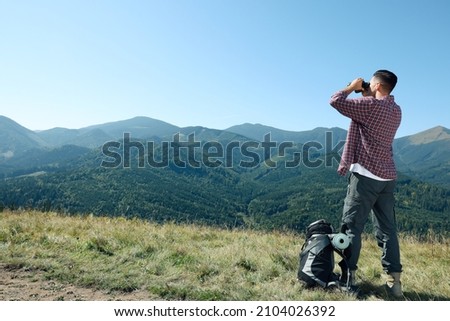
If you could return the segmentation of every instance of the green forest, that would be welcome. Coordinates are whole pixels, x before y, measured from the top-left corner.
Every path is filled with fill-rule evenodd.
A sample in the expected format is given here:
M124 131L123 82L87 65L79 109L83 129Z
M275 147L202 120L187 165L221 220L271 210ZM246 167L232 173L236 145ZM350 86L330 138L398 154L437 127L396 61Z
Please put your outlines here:
M141 167L135 154L130 167L105 168L100 166L102 156L97 149L73 163L61 168L36 168L38 174L4 179L0 187L0 209L34 209L42 211L54 211L73 215L84 214L88 215L134 217L142 218L155 222L195 223L230 228L246 228L266 230L286 230L303 232L306 226L314 220L321 218L327 219L337 227L340 221L347 180L336 173L336 162L332 162L333 166L325 166L323 161L320 167L311 168L303 164L290 168L283 166L269 166L263 161L253 168L238 166L213 168L205 166L181 168L172 164L163 168ZM396 213L400 231L421 235L432 233L447 234L450 229L448 221L450 210L450 189L412 179L400 173L396 193ZM318 160L322 155L314 155ZM370 222L366 229L372 228Z

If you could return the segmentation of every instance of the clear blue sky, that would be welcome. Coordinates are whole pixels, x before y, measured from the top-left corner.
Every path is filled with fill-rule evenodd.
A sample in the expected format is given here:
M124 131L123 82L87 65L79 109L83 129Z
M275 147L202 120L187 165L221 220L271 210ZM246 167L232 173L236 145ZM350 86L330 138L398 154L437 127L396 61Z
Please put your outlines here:
M0 113L33 130L39 130L57 127L76 128L140 116L148 116L180 126L196 125L220 129L247 122L264 124L288 130L301 131L321 127L339 127L347 129L349 121L329 106L330 95L357 77L370 78L376 69L390 69L398 75L399 81L393 93L403 110L403 122L396 137L413 134L438 125L450 128L449 96L450 88L450 1L414 1L236 0L219 0L41 1L0 1Z

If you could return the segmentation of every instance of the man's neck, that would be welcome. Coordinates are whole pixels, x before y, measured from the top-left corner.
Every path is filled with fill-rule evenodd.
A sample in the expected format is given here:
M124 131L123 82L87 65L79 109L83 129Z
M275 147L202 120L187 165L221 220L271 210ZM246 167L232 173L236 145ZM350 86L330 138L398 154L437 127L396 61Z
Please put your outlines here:
M377 99L381 99L381 98L389 96L389 94L383 93L379 91L377 91L375 95L376 100Z

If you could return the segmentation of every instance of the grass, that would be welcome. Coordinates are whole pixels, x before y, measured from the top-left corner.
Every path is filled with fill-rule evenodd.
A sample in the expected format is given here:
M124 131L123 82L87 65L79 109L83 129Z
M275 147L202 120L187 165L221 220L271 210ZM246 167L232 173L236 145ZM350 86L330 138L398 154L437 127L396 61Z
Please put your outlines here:
M361 292L359 296L319 289L305 289L296 279L299 250L304 240L302 235L292 233L262 232L247 230L228 230L194 225L154 224L143 220L86 216L65 216L53 213L43 213L31 211L15 212L0 212L0 262L12 267L42 271L46 278L84 287L90 287L110 292L130 292L141 289L147 292L149 300L227 300L250 301L363 300L390 300L382 288L384 281L379 259L380 253L373 238L368 235L364 240L358 275ZM448 273L450 265L449 250L449 240L431 236L425 242L413 237L401 236L402 261L404 266L403 287L406 300L450 300L450 287Z

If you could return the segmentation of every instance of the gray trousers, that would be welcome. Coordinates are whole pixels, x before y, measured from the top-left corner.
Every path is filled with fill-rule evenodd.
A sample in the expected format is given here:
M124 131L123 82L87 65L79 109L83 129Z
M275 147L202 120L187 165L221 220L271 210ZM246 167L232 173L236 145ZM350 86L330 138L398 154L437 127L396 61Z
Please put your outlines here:
M378 244L382 251L381 262L384 271L388 272L402 272L402 266L400 260L400 252L397 231L397 226L394 208L394 190L396 185L396 181L380 181L369 178L356 173L351 173L349 177L349 181L347 193L344 203L342 223L345 231L354 235L350 246L347 253L351 253L350 257L347 261L348 267L352 270L356 271L361 249L361 236L365 225L369 217L370 211L373 211L374 219L375 234Z

